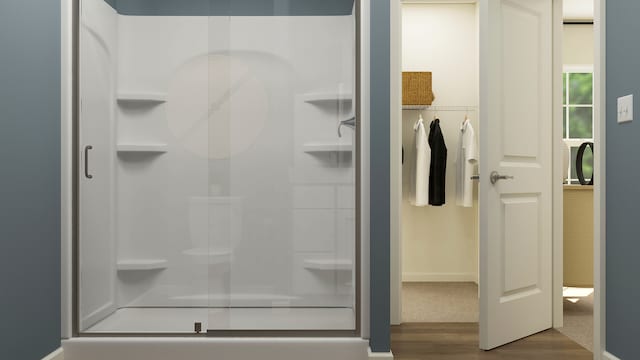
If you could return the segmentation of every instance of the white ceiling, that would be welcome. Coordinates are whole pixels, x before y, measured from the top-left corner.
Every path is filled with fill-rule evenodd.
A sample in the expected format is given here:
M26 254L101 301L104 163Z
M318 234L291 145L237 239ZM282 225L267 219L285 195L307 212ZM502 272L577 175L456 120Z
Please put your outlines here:
M563 7L564 19L568 21L593 21L594 15L594 0L563 0Z

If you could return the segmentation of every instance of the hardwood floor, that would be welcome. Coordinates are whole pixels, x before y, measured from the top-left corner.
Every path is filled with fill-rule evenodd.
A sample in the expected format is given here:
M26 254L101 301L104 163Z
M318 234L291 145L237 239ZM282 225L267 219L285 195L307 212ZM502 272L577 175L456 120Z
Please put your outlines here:
M593 354L559 332L552 329L490 351L483 351L478 349L478 323L409 323L392 327L391 334L391 344L394 359L408 360L435 359L449 359L464 360L468 359L489 360L502 359L525 360L531 359L558 360L589 360L593 358Z

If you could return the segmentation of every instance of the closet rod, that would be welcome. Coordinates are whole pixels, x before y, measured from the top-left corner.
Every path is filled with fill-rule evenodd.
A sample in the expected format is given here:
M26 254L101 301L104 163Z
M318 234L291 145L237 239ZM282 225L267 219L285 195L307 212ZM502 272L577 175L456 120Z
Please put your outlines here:
M432 111L436 111L440 112L441 111L477 111L479 107L475 106L439 106L417 105L403 105L402 108L404 110L409 110Z

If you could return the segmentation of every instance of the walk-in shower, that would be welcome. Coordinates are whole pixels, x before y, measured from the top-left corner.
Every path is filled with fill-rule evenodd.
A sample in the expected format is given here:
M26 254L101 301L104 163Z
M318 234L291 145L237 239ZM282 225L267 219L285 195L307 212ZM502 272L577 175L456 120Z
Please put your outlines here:
M359 159L357 61L357 5L351 0L79 0L77 32L77 155L75 263L75 331L77 335L134 334L266 334L290 331L296 334L328 333L359 335L359 253L357 200Z

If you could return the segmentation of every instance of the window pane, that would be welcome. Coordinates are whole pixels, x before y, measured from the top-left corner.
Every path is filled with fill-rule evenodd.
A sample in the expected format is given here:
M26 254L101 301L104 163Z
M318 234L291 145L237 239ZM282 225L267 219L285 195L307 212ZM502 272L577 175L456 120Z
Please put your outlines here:
M570 88L569 90L570 94L569 98L570 104L574 105L577 104L593 104L593 77L591 73L573 73L569 75L569 84Z
M563 104L566 105L567 103L567 73L563 73Z
M590 149L591 148L587 147L584 154L583 159L583 175L585 176L585 180L588 181L591 179L593 172L593 154ZM578 147L571 147L571 161L570 178L577 179L576 161L577 157ZM576 180L571 182L573 183L580 184Z
M579 138L593 138L592 124L593 108L589 107L570 107L569 112L569 137L574 139Z

